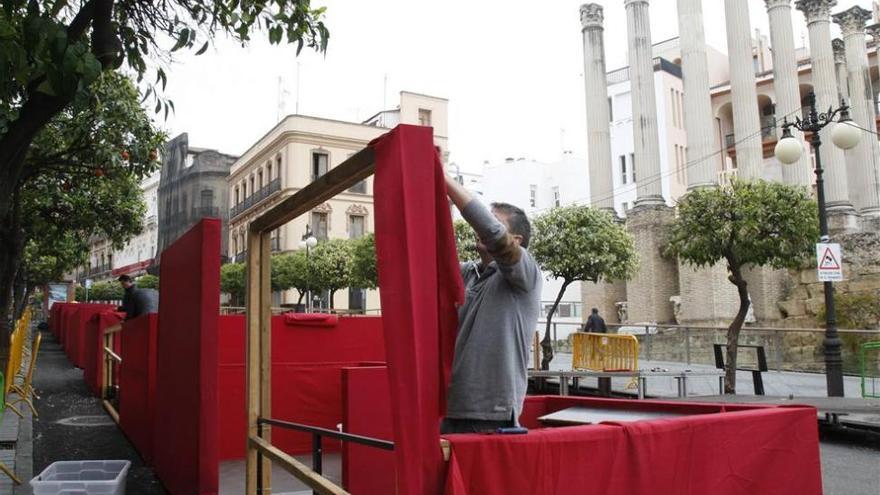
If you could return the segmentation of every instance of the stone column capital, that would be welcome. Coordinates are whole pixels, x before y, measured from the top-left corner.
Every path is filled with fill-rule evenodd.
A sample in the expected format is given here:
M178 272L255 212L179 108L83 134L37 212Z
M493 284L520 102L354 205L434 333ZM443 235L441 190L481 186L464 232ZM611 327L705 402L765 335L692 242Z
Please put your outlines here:
M604 10L601 5L594 3L589 3L580 5L580 18L582 25L582 30L596 28L603 29L604 14Z
M650 0L624 0L625 9L626 8L630 7L631 5L642 4L648 4Z
M795 6L805 15L807 25L816 22L828 21L829 19L831 8L837 4L837 0L796 0Z
M871 20L873 16L871 11L862 8L856 5L844 11L837 13L832 16L834 22L838 24L841 28L842 33L844 37L856 34L864 34L865 29L867 22Z
M846 57L845 44L843 40L839 38L832 39L832 47L834 56L834 60L836 64L841 63L846 63Z
M785 7L790 8L791 6L791 0L765 0L765 5L767 10L769 11L775 8L781 7Z
M872 37L875 41L880 41L880 24L873 24L866 27L866 33Z

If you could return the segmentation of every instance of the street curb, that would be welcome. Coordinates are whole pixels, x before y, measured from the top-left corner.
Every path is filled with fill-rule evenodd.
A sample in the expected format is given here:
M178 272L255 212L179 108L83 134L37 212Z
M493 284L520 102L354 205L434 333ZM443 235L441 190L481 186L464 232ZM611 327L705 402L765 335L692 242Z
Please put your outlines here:
M32 495L33 492L29 482L33 477L33 418L32 413L29 409L25 407L24 416L19 423L19 435L16 444L16 449L15 464L17 476L22 480L22 485L13 486L12 495Z

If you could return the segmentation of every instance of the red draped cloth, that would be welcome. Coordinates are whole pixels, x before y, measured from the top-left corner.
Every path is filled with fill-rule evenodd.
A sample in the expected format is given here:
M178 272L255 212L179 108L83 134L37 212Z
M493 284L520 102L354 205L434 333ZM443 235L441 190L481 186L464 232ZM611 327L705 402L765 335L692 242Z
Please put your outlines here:
M400 125L371 144L375 152L374 200L376 219L376 244L391 398L397 477L397 493L401 495L427 495L441 493L443 462L439 445L439 422L445 408L445 394L450 372L457 324L456 305L463 300L463 288L455 247L450 211L442 167L434 147L432 128Z

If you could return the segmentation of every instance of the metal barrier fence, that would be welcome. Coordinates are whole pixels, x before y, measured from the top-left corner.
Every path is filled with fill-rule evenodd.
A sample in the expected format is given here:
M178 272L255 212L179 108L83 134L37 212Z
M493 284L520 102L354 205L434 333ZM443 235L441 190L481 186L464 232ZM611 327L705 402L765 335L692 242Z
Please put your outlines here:
M876 341L863 344L861 348L860 362L861 366L861 393L863 398L880 398L880 341Z
M572 336L573 355L572 360L572 368L599 371L634 371L638 369L639 342L633 335L619 335L596 333L577 333Z
M727 327L656 324L608 324L609 333L633 335L640 343L640 358L647 360L709 365L714 366L713 344L726 344ZM785 328L744 326L741 332L739 341L740 345L759 345L764 347L770 368L779 371L824 372L823 342L825 330L820 328ZM861 375L860 358L861 345L866 342L880 340L880 330L837 329L843 342L842 351L844 373L852 375ZM571 339L558 337L576 333L583 324L568 322L552 322L551 327L551 337L555 352L571 352ZM751 353L742 353L738 363L742 366L757 365L756 356ZM542 333L547 322L539 321L536 326Z

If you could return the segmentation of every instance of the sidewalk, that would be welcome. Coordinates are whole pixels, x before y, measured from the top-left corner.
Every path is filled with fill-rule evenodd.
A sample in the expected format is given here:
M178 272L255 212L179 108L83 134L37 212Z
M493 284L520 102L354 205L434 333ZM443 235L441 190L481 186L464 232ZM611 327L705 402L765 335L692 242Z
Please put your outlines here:
M84 382L82 370L73 367L58 343L50 332L43 332L43 341L38 358L33 385L42 398L34 402L40 417L33 419L33 473L39 473L54 461L67 460L130 460L132 464L127 476L126 492L132 494L162 494L166 492L149 467L145 466L142 459L103 408L98 398L93 396Z

